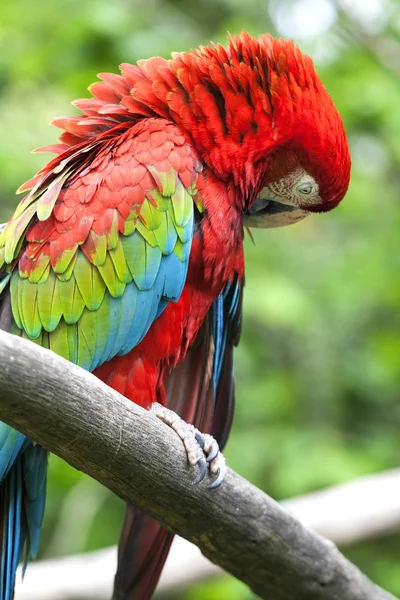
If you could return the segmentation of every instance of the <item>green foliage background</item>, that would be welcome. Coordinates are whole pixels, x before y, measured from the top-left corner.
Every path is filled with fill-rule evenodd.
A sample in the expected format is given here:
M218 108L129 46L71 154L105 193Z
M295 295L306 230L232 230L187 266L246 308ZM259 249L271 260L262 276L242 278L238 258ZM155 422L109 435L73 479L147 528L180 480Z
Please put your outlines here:
M319 72L345 120L354 162L350 191L342 206L331 214L317 215L290 229L254 232L255 246L248 240L243 339L236 355L237 395L236 419L226 453L230 466L278 499L289 497L400 465L400 263L399 240L400 218L400 10L396 0L375 0L367 3L324 0L243 1L235 0L66 0L34 2L30 0L3 0L0 23L0 128L3 136L0 151L0 222L8 219L16 203L13 191L42 165L46 157L28 154L32 148L53 142L57 132L46 125L52 117L73 112L68 101L87 95L86 88L100 71L115 71L119 63L198 46L212 41L225 42L227 29L236 34L243 28L255 35L267 31L295 39L315 60ZM117 542L124 504L98 485L53 456L50 462L49 492L41 555L47 557L93 549ZM400 535L346 549L347 555L380 584L400 596ZM240 600L253 597L243 585L227 578L182 591L179 600L228 598Z

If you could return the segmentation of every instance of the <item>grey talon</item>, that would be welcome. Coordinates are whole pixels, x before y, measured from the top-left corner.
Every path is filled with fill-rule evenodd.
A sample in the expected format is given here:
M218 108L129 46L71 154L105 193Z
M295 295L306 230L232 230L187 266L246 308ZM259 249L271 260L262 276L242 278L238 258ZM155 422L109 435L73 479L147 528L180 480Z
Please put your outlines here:
M225 477L225 473L220 471L216 480L211 483L211 484L207 486L209 490L210 489L214 489L220 486L224 481Z
M220 450L217 442L213 442L211 446L210 451L206 460L207 460L208 463L215 459L219 453Z
M202 449L204 449L205 443L204 437L201 432L197 431L196 430L195 437L195 438L197 442Z
M206 474L207 470L207 464L205 458L201 458L197 461L197 465L199 469L199 472L197 476L193 482L193 485L198 485L204 478Z

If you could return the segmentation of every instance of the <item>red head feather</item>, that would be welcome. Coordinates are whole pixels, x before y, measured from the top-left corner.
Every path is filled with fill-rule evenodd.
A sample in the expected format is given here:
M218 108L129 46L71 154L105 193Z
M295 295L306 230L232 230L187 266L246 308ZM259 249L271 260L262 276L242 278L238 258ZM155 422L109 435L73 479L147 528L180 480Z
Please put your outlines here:
M321 202L306 210L325 211L337 206L347 190L350 170L350 158L343 123L329 95L315 72L311 58L303 54L292 41L274 40L270 35L262 35L256 40L244 32L239 36L230 36L227 49L220 45L205 47L193 52L174 54L170 61L157 57L141 61L137 65L121 64L121 75L99 74L102 81L91 85L92 99L80 100L73 103L85 114L80 117L67 117L54 120L54 124L65 130L60 139L62 144L47 149L59 153L75 145L96 138L102 133L124 123L128 124L147 117L159 117L171 120L180 125L204 162L222 179L233 182L239 189L244 208L253 201L261 187L284 176L299 166L312 175L319 184Z

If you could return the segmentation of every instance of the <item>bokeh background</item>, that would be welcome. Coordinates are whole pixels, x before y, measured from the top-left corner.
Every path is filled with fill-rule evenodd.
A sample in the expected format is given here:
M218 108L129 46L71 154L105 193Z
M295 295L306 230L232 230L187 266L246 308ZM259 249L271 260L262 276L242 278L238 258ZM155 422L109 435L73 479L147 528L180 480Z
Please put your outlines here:
M117 70L118 63L188 49L213 41L225 42L227 29L235 34L244 29L254 35L268 31L284 37L291 37L315 59L317 70L341 112L347 128L353 159L352 181L347 198L334 213L314 216L288 230L255 231L255 246L247 239L247 283L245 291L243 337L236 355L237 401L236 419L225 454L231 467L279 500L400 465L400 3L395 0L117 0L40 0L2 0L0 26L0 222L7 220L17 201L13 191L44 163L46 156L30 154L30 149L53 142L58 132L46 125L52 117L75 112L68 102L85 95L97 72ZM96 483L53 456L50 461L49 493L40 556L47 557L92 550L117 542L124 503ZM400 534L346 548L344 552L378 583L400 596ZM228 598L242 600L254 597L243 585L228 577L195 586L173 596L179 600Z

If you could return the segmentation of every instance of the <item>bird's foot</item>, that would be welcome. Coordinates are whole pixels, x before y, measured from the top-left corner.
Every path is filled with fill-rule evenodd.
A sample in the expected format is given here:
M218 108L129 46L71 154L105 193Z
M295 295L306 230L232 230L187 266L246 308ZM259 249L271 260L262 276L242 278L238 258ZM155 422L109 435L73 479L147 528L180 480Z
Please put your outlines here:
M174 430L182 440L188 459L190 466L197 466L199 470L198 474L194 480L193 485L199 484L204 478L207 472L207 466L210 474L215 476L214 481L207 487L212 489L218 487L224 481L227 470L226 461L222 453L220 452L218 442L209 434L203 434L192 425L187 423L174 412L158 403L152 403L151 411L154 415Z

